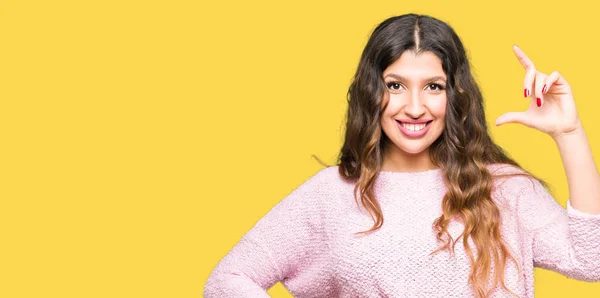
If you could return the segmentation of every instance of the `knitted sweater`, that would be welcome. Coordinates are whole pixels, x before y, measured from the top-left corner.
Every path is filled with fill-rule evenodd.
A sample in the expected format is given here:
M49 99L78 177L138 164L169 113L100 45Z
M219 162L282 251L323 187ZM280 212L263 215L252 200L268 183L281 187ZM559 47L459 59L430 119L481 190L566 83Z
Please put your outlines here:
M294 297L475 297L468 281L471 265L461 240L456 244L454 256L446 250L430 255L439 246L432 225L435 219L442 214L441 203L446 190L441 169L418 172L380 172L374 184L375 196L381 206L384 222L380 229L368 234L354 234L370 229L374 222L362 205L356 203L353 197L354 183L342 179L338 172L338 166L332 166L319 171L291 192L254 225L215 267L208 279L204 289L204 297L270 297L265 291L280 281ZM600 215L585 213L573 208L568 200L566 209L559 205L539 182L523 176L494 179L492 198L501 210L501 232L504 240L522 268L520 274L512 260L508 259L505 269L505 285L521 297L534 297L533 267L549 269L570 278L585 281L600 281ZM512 166L495 164L487 166L492 173L513 173L522 171ZM464 227L459 221L453 221L448 228L454 240L458 238ZM512 297L498 285L490 297ZM469 237L473 254L478 254L475 246Z

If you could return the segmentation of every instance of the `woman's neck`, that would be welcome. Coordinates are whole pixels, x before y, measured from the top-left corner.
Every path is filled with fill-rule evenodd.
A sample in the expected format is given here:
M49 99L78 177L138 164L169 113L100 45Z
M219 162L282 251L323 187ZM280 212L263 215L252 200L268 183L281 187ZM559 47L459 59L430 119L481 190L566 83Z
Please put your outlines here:
M429 148L417 154L411 154L403 151L396 147L395 149L389 150L384 155L381 167L381 171L402 172L421 172L438 168L431 160L429 156Z

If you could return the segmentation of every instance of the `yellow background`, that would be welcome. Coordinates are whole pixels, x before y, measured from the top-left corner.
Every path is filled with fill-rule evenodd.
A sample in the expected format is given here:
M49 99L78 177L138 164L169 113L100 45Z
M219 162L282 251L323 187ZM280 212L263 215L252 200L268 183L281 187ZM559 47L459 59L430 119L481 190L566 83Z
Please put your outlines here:
M448 22L463 40L485 98L491 134L519 163L553 184L557 200L564 206L569 193L557 148L548 136L519 125L493 126L496 117L505 112L526 109L527 102L522 96L523 71L510 47L517 43L544 73L559 70L573 87L579 113L595 155L600 157L597 90L598 46L596 39L600 21L597 8L573 2L509 1L482 4L454 1L370 1L358 4L317 1L235 1L4 1L0 4L0 297L200 297L209 272L250 227L274 205L322 167L311 157L312 153L332 164L341 145L347 89L371 30L387 17L412 12L429 14ZM600 285L571 280L552 272L536 269L536 297L598 297ZM275 297L291 297L280 283L268 291Z

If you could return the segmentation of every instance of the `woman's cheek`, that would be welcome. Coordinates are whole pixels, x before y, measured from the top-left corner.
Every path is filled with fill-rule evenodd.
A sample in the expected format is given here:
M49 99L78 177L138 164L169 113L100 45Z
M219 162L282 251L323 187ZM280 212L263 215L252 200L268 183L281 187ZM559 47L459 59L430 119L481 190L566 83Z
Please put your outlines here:
M401 105L402 101L401 95L397 94L391 94L393 95L389 96L389 101L386 110L392 115L397 113Z
M439 118L439 116L445 114L446 104L446 99L445 97L443 98L438 98L434 100L430 101L431 112L436 114Z

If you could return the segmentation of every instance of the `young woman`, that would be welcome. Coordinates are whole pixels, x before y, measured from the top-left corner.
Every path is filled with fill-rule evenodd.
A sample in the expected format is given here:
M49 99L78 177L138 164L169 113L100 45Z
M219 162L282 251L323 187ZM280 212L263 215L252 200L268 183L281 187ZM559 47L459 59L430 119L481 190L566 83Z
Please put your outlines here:
M446 23L426 15L408 14L387 19L374 30L364 50L348 95L347 123L344 142L337 164L321 170L297 188L265 215L215 267L205 286L204 297L269 297L265 290L279 281L296 297L533 297L533 267L545 268L579 280L600 282L600 179L583 129L577 114L570 86L557 71L548 75L537 70L531 60L515 45L513 50L526 71L524 82L524 97L532 99L527 111L507 113L497 119L496 124L520 123L549 134L558 145L568 180L570 198L564 210L544 188L545 183L524 170L494 143L487 132L482 95L472 76L463 45L453 29Z

